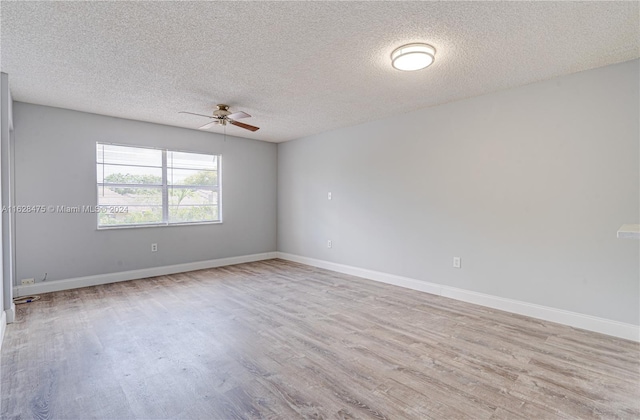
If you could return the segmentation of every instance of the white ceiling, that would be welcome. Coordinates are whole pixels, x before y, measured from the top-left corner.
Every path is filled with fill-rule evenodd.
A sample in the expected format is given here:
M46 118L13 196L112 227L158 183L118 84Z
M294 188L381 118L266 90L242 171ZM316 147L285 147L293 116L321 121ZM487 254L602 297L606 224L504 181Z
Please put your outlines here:
M254 117L242 121L262 128L255 133L229 126L227 134L275 142L279 142L435 105L640 57L640 2L213 2L4 2L0 2L1 24L1 71L8 73L14 100L195 129L207 122L206 118L177 114L182 110L210 114L217 103L225 103ZM391 68L389 56L393 49L408 42L427 42L437 47L436 63L419 72L401 72Z

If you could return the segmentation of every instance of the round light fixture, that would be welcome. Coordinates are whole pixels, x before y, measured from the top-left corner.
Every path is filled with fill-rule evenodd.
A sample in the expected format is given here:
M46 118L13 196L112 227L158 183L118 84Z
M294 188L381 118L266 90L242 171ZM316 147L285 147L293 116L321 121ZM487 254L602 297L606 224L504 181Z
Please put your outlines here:
M394 50L391 55L392 66L398 70L409 71L419 70L427 67L432 64L435 59L435 48L431 45L419 43L414 43L410 44L404 45Z

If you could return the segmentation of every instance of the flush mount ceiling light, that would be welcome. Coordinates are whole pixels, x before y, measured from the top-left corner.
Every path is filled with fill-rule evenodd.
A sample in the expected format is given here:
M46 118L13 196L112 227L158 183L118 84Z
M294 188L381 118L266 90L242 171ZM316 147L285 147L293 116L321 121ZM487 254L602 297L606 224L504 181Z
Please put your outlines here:
M391 55L392 65L395 69L406 71L410 71L419 70L427 67L432 64L435 59L435 48L431 45L420 43L413 43L411 44L404 45L394 50Z

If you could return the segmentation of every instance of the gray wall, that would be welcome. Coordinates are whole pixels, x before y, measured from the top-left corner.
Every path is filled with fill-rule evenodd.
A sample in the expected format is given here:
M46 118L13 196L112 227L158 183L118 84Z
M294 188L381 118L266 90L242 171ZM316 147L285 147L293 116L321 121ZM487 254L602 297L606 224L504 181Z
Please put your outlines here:
M0 73L2 96L0 108L2 112L2 125L0 143L1 154L0 159L0 184L2 188L0 195L2 206L11 207L14 202L13 174L12 170L13 166L13 114L12 110L13 102L9 85L9 76L5 73ZM13 283L15 265L14 260L14 249L15 241L14 232L15 226L14 214L10 211L4 211L1 216L1 234L2 276L4 300L3 304L7 314L7 320L13 323L15 312L15 306L13 302Z
M62 109L15 102L14 107L15 149L15 196L17 205L96 205L95 142L105 142L170 148L198 152L223 153L223 224L137 228L97 231L95 214L17 214L16 219L16 280L33 277L38 281L48 272L47 281L266 252L276 251L276 218L277 148L275 144L227 136L226 142L217 134L108 117ZM158 243L159 252L151 253L150 243Z
M5 79L7 88L8 88L8 75L5 73L0 73L0 198L2 197L4 192L2 172L3 167L2 163L4 156L1 145L6 136L8 140L9 131L8 127L9 123L8 104L9 100L8 90L5 95ZM5 281L9 280L4 275L5 262L4 253L4 238L0 242L0 316L4 314L5 306L6 308L4 292L5 286ZM0 238L3 238L3 225L4 213L0 218ZM0 334L4 333L3 325L0 325ZM0 336L0 345L4 337Z
M615 239L621 224L640 222L639 193L639 64L637 60L418 111L408 114L280 144L278 150L278 251L354 266L639 325L639 241ZM462 269L451 268L453 256L462 256ZM327 239L333 240L333 249L327 249ZM330 190L334 200L326 200Z

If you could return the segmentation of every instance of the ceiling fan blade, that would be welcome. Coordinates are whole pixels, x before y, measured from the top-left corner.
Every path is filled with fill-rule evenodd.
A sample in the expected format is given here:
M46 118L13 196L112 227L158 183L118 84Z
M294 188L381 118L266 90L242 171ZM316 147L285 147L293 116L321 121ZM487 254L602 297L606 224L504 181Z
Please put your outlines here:
M237 111L239 112L235 112L232 114L228 115L228 118L231 119L236 120L242 118L247 118L252 116L242 111Z
M199 114L185 111L181 111L178 113L187 114L201 116L209 118L212 118L212 116L208 115Z
M247 124L246 124L232 120L229 119L229 123L236 126L249 130L253 132L259 130L259 127L254 126Z
M214 126L215 125L219 124L219 121L217 120L215 120L202 126L197 129L203 130L206 130Z

